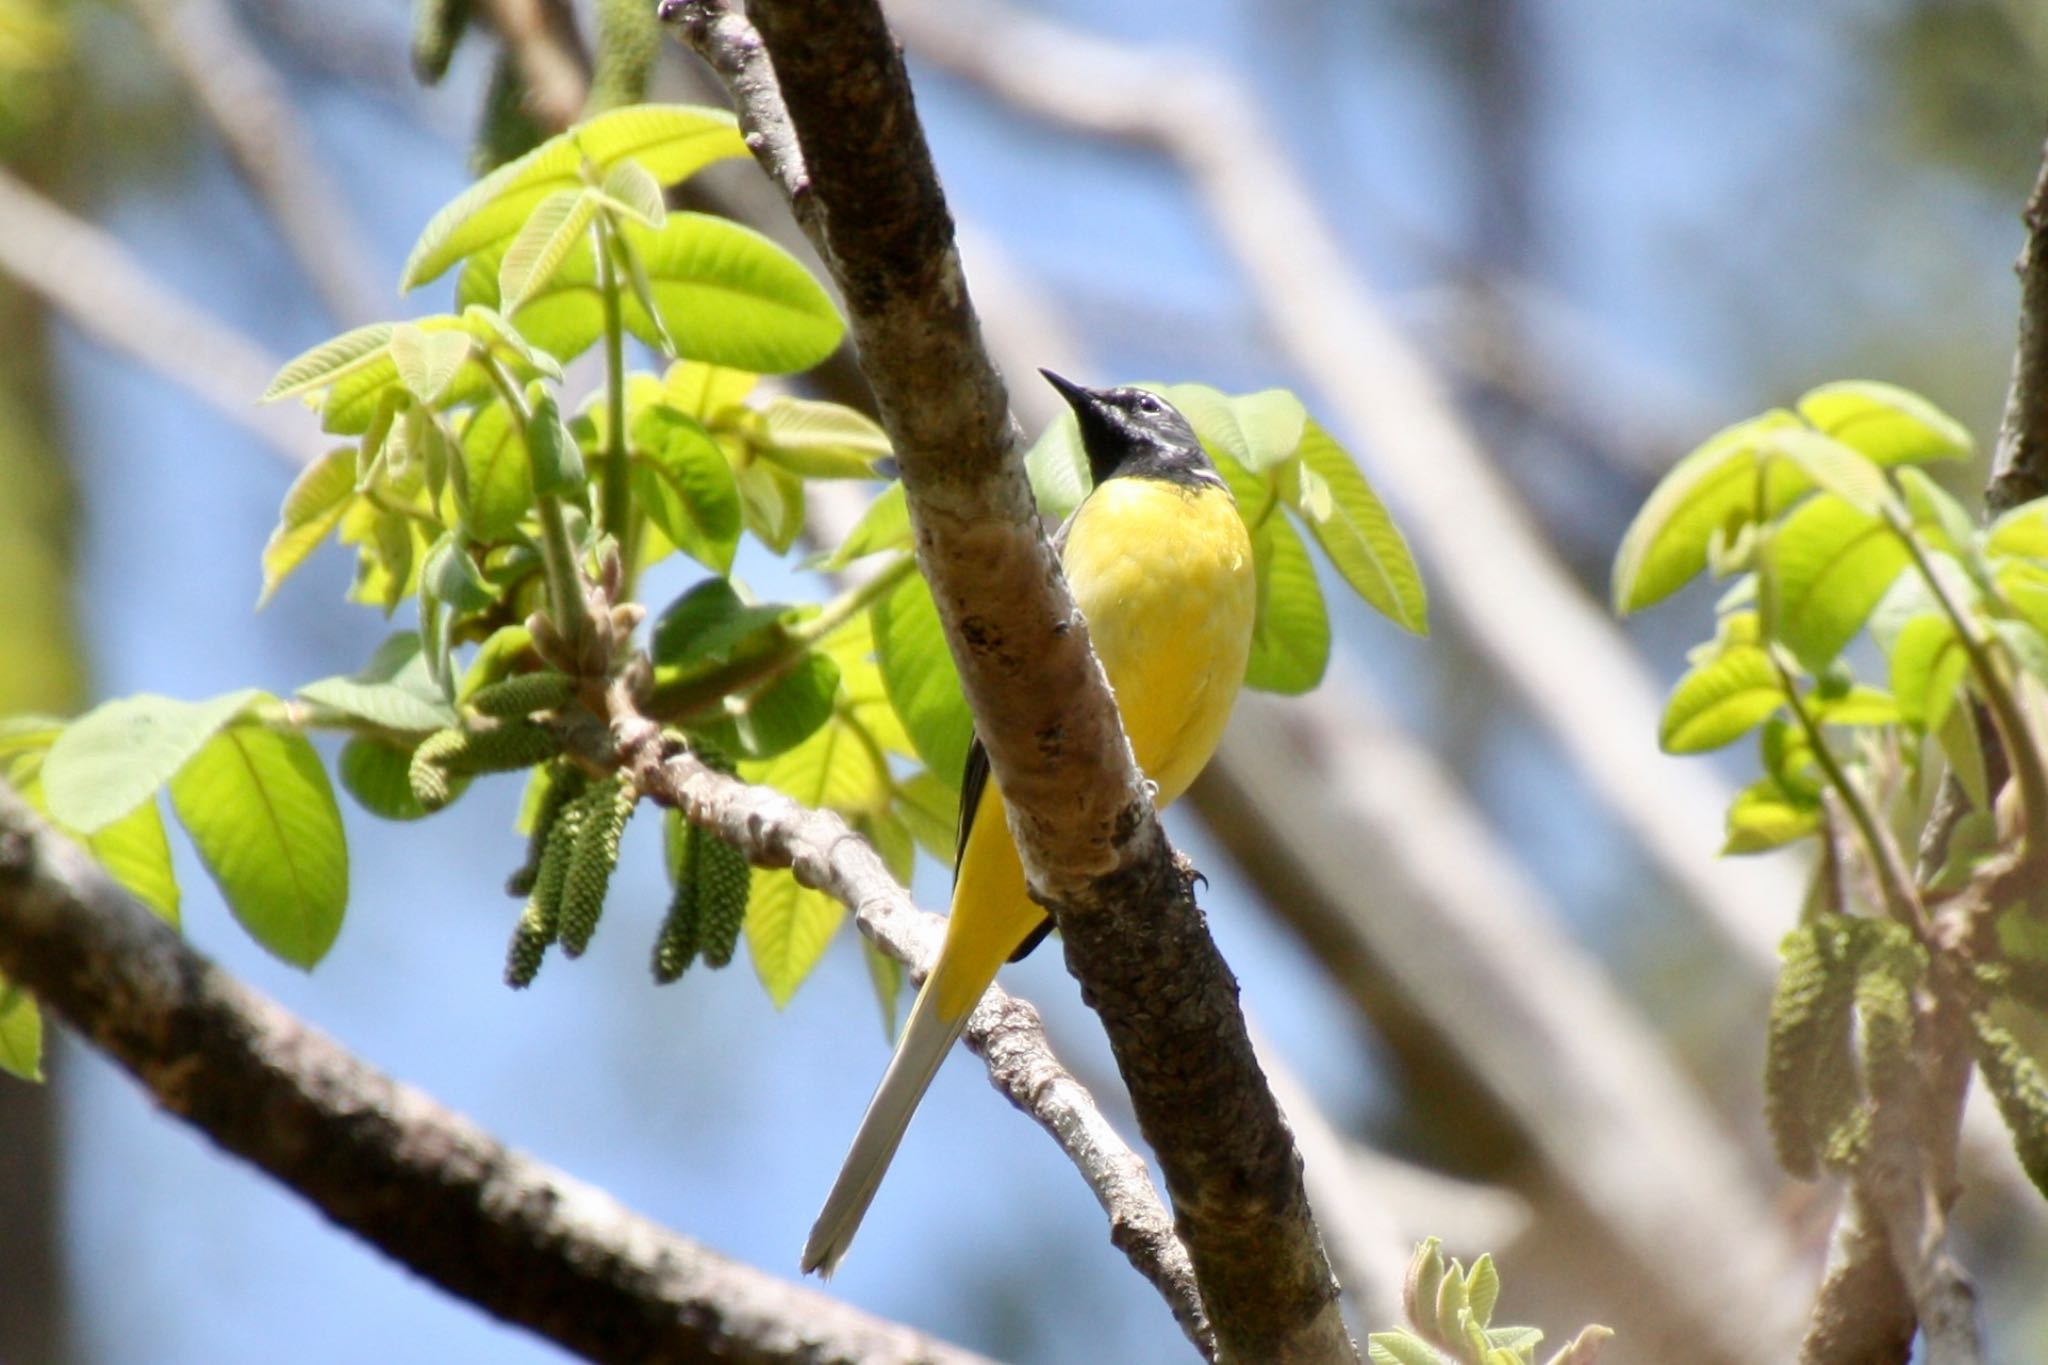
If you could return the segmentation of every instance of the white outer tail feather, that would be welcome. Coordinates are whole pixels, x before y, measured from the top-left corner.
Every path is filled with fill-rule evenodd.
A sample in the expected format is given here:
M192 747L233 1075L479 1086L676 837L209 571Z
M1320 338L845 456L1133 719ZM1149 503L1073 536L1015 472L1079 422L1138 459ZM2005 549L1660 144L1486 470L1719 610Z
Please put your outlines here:
M953 1020L942 1019L929 981L917 997L894 1055L869 1105L838 1176L808 1238L802 1255L801 1270L830 1277L848 1248L898 1148L912 1116L946 1056L966 1026L968 1013Z

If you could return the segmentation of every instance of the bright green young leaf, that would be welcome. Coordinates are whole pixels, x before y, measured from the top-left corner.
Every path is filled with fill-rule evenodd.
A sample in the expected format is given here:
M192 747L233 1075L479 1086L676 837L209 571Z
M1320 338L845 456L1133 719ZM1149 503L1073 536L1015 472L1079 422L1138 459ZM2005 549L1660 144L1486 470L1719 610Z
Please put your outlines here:
M1813 699L1811 708L1816 720L1823 725L1876 727L1899 724L1902 718L1899 704L1891 694L1872 687L1857 685L1838 697Z
M1989 776L1984 763L1982 741L1977 728L1973 708L1966 706L1950 707L1946 720L1935 732L1935 740L1949 766L1949 770L1963 791L1972 810L1989 810L1991 802Z
M740 763L740 774L749 781L772 787L808 806L827 808L849 817L886 811L894 787L884 757L866 735L837 716L794 748L765 760Z
M660 228L667 217L667 208L661 185L649 171L637 161L627 158L612 166L602 182L601 192L612 204L649 228Z
M401 323L393 328L388 344L388 351L399 381L421 404L432 404L438 400L472 352L472 339L462 330L427 331L410 323Z
M333 384L354 371L373 362L383 355L394 331L393 323L376 323L356 328L301 354L286 364L263 394L261 401L268 402Z
M929 588L921 575L911 575L875 605L872 614L877 661L889 699L925 766L957 792L973 737L973 725Z
M827 293L795 257L766 237L729 220L698 213L677 212L658 231L625 222L618 236L642 266L652 301L679 356L752 373L791 373L812 367L833 353L845 328ZM517 308L504 308L530 342L565 360L583 352L603 333L604 317L594 253L586 243L571 250L547 282L532 289ZM457 302L498 304L492 257L486 253L472 262L458 285ZM622 301L625 326L652 347L662 343L644 306L631 293Z
M891 454L890 440L880 427L859 411L839 404L784 396L772 399L760 414L760 436L755 445L760 456L803 478L836 479L844 478L875 479L874 462Z
M1800 397L1797 406L1800 414L1825 434L1884 466L1970 458L1974 448L1967 429L1918 395L1889 384L1870 381L1845 381L1821 386Z
M740 406L758 385L759 376L751 372L690 360L682 360L670 365L660 381L660 394L667 404L707 424L729 409Z
M491 605L495 598L474 562L452 532L441 536L430 549L421 570L422 588L439 603L455 612L474 612Z
M1348 453L1311 419L1302 428L1298 444L1303 477L1292 482L1290 502L1341 576L1371 605L1399 625L1418 635L1427 635L1427 599L1421 576L1401 532ZM1329 492L1326 501L1302 495L1309 474L1314 475Z
M342 786L370 813L384 819L396 821L416 821L429 814L413 791L409 777L410 753L375 740L357 737L349 740L342 748L337 767Z
M32 997L0 975L0 1071L30 1082L42 1082L42 1030L40 1013Z
M1304 438L1307 415L1298 398L1288 390L1275 388L1244 395L1227 395L1209 386L1196 384L1155 385L1157 391L1183 413L1204 443L1225 453L1253 474L1262 474L1294 457Z
M2000 595L2020 619L2030 622L2038 629L2048 630L2048 564L2009 558L2000 563L1995 580Z
M548 283L573 249L588 245L588 230L598 206L593 196L584 189L558 191L540 202L508 245L498 267L498 305L505 315L516 318L520 305L537 290Z
M580 447L563 422L552 393L542 393L534 403L525 427L526 447L531 466L532 483L536 496L580 497L587 478Z
M731 755L748 759L770 759L786 753L815 734L833 715L840 677L838 665L823 653L813 652L803 655L794 665L744 696L727 699L725 715L713 724L692 725L692 732Z
M1723 430L1683 458L1651 493L1625 534L1613 570L1613 599L1617 611L1625 614L1650 605L1674 593L1707 566L1709 542L1717 531L1773 517L1812 485L1797 467L1784 461L1771 461L1764 477L1762 505L1759 509L1757 452L1762 437L1798 423L1791 413L1775 410Z
M479 304L470 304L462 310L461 319L465 332L496 350L504 350L524 368L521 372L536 373L559 382L563 377L562 369L554 357L533 347L519 331L496 309Z
M486 543L509 539L534 502L530 465L521 435L502 399L478 408L463 427L461 446L469 493L469 526L472 534Z
M1330 630L1321 590L1304 544L1284 515L1275 509L1252 534L1257 578L1257 615L1245 685L1260 690L1294 696L1311 690L1320 682L1327 667L1330 650Z
M886 754L907 758L916 757L916 749L889 699L877 661L872 616L869 612L846 621L817 643L820 652L830 657L840 670L838 705L842 715L862 730L872 742Z
M793 474L764 461L755 461L736 470L735 477L741 498L744 526L771 549L779 554L787 551L804 527L805 495L803 481Z
M406 391L388 341L328 384L320 406L323 429L343 436L367 433L388 416L387 406L393 394ZM553 361L537 357L530 347L509 344L499 339L499 325L485 309L467 308L461 316L437 315L415 319L405 324L430 338L456 333L489 347L492 355L522 381L543 373L560 373ZM441 389L436 403L443 407L482 400L494 390L491 375L476 354L482 347L474 347Z
M147 693L106 703L78 719L56 739L46 759L42 775L52 819L78 833L91 836L132 811L174 776L222 726L266 694L252 688L203 702L188 702Z
M340 446L306 467L293 482L283 501L279 523L270 536L262 553L263 587L257 606L264 606L282 582L338 524L355 495L356 453L352 447Z
M48 818L61 831L85 844L99 863L116 882L174 927L180 922L180 894L159 809L154 799L145 800L131 811L86 837L50 817L42 774L48 744L55 739L54 731L38 745L29 745L15 751L10 761L0 765L0 772L30 806Z
M339 931L348 891L347 855L338 807L317 754L302 737L248 724L220 731L170 782L172 805L235 916L260 944L286 962L309 969L325 955Z
M1809 837L1820 829L1822 816L1819 802L1789 793L1771 778L1765 778L1740 791L1728 811L1726 819L1727 837L1721 852L1732 855L1766 852Z
M1880 468L1851 448L1807 427L1794 425L1768 431L1758 439L1762 457L1790 462L1815 485L1868 515L1877 516L1896 500Z
M1446 1358L1422 1339L1405 1330L1372 1333L1367 1340L1370 1365L1442 1365Z
M823 570L834 573L867 556L889 550L905 551L911 546L912 536L904 490L899 481L885 487L870 503L840 545L817 566Z
M1909 561L1906 548L1886 524L1827 493L1809 499L1780 523L1771 539L1771 558L1778 605L1778 635L1808 669L1819 670L1849 643Z
M920 847L950 869L955 859L959 800L957 784L943 781L927 769L921 769L897 783L893 810L912 833Z
M1765 721L1759 732L1759 745L1762 770L1786 792L1801 802L1818 802L1823 788L1823 781L1818 759L1805 729L1789 717L1775 716Z
M540 202L558 191L582 188L586 162L602 176L623 160L635 161L662 185L674 184L714 161L748 156L732 115L722 110L679 105L641 105L610 111L551 139L475 183L436 214L417 241L401 275L402 292L434 279L463 258L510 240Z
M673 544L719 574L729 572L742 526L742 509L736 480L722 449L699 422L664 404L647 407L632 425L634 484L641 506Z
M330 677L299 688L298 696L377 726L401 732L426 733L454 726L459 720L429 675L418 635L406 630L386 638L364 668L354 675Z
M2039 683L2048 686L2048 641L2036 625L2026 620L1996 619L1989 623L1990 629L2007 657L2022 671L2030 675Z
M1918 536L1932 547L1960 559L1970 552L1977 539L1976 522L1959 502L1921 469L1907 466L1897 470L1895 476L1899 483L1910 519Z
M1999 516L1989 527L1984 548L1993 555L2048 560L2048 497L2024 503Z
M1784 698L1777 675L1765 650L1754 645L1733 647L1687 673L1676 686L1667 703L1660 728L1660 744L1666 752L1676 754L1704 752L1722 747L1750 731L1783 704Z
M845 915L843 905L824 893L801 886L787 869L754 869L745 926L749 954L758 976L777 1009L785 1007L817 963Z
M1951 622L1944 615L1932 614L1912 618L1899 633L1890 652L1890 683L1903 722L1924 732L1937 731L1944 725L1967 666L1967 656Z

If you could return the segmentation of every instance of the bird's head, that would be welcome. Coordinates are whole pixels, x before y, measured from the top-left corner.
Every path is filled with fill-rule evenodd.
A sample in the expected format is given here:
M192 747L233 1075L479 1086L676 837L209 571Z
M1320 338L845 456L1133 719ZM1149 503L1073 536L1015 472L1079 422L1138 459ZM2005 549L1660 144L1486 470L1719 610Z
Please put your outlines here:
M1096 485L1114 476L1140 476L1222 485L1221 479L1186 418L1174 406L1150 390L1131 386L1091 390L1050 371L1040 372L1061 393L1078 417L1082 441Z

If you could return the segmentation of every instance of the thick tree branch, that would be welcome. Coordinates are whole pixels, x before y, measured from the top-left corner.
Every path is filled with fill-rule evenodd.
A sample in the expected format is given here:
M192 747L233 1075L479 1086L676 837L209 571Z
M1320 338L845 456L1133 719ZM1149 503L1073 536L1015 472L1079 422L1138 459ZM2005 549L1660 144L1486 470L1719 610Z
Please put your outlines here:
M2023 212L2026 238L2016 264L2021 291L2013 372L2001 422L1986 504L1993 515L2048 493L2048 151L2044 151L2043 163Z
M1224 1359L1355 1360L1337 1305L1337 1290L1308 1207L1294 1142L1262 1077L1236 1003L1236 985L1208 937L1155 819L1101 674L1036 516L1001 381L988 359L960 270L951 222L917 121L900 55L872 0L802 5L758 0L748 8L776 78L732 83L757 154L771 154L785 120L805 156L799 215L839 282L865 369L903 472L918 548L1033 886L1045 897L1062 928L1068 965L1103 1020L1146 1138L1154 1146ZM721 71L744 70L750 58L732 46L737 20L719 0L678 0L668 5ZM788 167L769 174L788 185Z
M0 785L0 969L130 1072L162 1106L279 1179L338 1224L452 1293L593 1360L635 1360L967 1365L981 1358L739 1264L628 1212L608 1196L514 1151L414 1089L381 1074L218 969L112 883L88 856L44 826L12 792Z

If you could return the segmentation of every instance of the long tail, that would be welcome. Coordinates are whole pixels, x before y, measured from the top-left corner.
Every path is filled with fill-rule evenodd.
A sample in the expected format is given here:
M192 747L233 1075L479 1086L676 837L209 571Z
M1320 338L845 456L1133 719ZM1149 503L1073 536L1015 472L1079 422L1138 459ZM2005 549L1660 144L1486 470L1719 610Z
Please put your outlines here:
M965 1027L971 1010L963 1010L954 1018L943 1017L938 1006L939 994L933 987L942 974L936 970L918 995L897 1048L862 1121L838 1177L812 1229L802 1254L802 1270L830 1276L851 1242L895 1154L915 1110L950 1049Z

